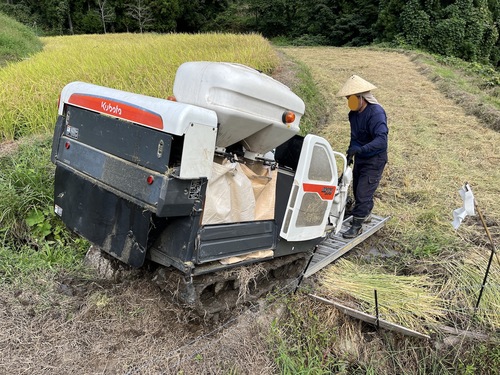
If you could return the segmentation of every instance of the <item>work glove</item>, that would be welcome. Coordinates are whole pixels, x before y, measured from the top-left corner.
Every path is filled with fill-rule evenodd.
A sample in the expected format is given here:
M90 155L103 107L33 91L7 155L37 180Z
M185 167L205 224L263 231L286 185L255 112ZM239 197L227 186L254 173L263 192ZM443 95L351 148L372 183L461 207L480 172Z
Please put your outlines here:
M348 150L347 151L347 157L348 159L351 158L351 160L354 155L361 153L362 150L360 146L350 146Z
M350 146L348 150L347 151L347 164L350 165L354 162L353 161L354 155L358 154L362 151L360 146Z

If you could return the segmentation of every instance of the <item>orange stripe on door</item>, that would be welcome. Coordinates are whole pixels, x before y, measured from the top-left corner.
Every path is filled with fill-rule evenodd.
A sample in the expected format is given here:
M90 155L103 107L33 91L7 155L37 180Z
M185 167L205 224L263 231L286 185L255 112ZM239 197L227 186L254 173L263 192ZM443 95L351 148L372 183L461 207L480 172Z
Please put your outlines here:
M308 183L303 183L303 188L304 192L311 192L319 194L322 199L325 200L333 200L334 198L337 186L323 185L314 184Z

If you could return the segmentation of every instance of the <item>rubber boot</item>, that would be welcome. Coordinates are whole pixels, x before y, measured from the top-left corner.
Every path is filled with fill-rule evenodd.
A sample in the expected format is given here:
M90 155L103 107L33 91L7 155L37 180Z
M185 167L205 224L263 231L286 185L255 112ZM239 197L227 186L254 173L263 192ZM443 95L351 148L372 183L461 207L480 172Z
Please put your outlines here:
M370 213L363 219L363 223L370 223L372 220L372 214ZM351 226L353 223L353 219L351 217L351 221L350 219L349 223Z
M365 218L353 217L353 222L351 226L347 231L343 233L343 238L354 238L358 236L358 235L362 233L362 225L364 221Z

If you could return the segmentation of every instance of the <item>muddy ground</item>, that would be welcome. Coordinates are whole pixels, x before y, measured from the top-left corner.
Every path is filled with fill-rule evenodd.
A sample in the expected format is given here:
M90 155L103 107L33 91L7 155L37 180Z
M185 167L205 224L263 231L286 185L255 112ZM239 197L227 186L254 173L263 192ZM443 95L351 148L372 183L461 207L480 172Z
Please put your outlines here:
M0 292L0 374L149 374L164 373L207 374L226 373L232 370L242 373L252 374L257 369L264 374L277 373L266 352L265 331L275 310L262 315L258 307L243 313L239 312L222 324L207 322L168 301L146 273L137 274L133 273L120 280L101 279L96 275L81 279L62 274L55 280L33 280L36 284L46 287L45 292L24 286L4 289Z

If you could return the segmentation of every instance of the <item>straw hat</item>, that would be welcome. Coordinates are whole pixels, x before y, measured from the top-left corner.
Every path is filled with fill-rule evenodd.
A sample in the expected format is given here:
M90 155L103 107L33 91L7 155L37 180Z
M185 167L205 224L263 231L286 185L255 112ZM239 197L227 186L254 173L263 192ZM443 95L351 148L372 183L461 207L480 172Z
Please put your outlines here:
M356 94L364 93L377 88L377 87L367 81L356 75L352 75L346 82L342 88L341 88L337 94L337 96L348 96Z

